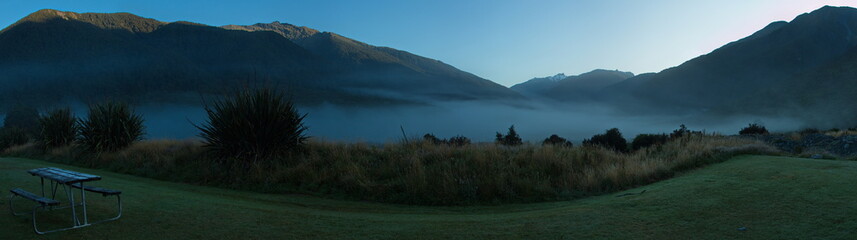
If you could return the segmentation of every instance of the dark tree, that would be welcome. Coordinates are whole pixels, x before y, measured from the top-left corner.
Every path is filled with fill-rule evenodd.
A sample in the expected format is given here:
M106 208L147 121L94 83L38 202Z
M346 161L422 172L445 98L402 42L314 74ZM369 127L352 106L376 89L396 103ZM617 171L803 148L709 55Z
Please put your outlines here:
M544 140L542 144L543 145L550 145L568 147L572 147L573 145L570 141L555 134L554 134Z
M508 130L507 134L505 135L502 134L498 132L496 133L496 137L495 142L502 145L509 146L515 146L523 144L522 140L515 130L513 124Z
M631 144L631 149L635 151L642 148L659 145L666 143L669 139L669 136L665 134L638 134L633 140Z
M450 146L462 147L463 146L469 145L471 142L472 141L468 138L463 136L458 135L460 136L455 136L450 138L447 142Z
M679 129L674 130L673 133L669 134L671 139L680 138L682 137L690 134L690 132L685 125L686 124L681 124Z
M603 134L596 134L591 138L583 141L584 144L593 145L597 145L605 147L618 152L627 152L628 150L627 143L626 139L622 135L618 128L613 128L608 130Z

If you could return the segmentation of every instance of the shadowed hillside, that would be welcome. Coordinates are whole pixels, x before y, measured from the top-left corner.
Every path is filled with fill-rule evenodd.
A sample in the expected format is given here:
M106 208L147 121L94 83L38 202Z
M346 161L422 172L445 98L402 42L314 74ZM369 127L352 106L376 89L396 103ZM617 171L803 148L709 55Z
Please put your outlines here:
M786 92L796 93L791 97L806 98L803 94L806 85L816 85L813 78L797 78L812 72L821 71L845 56L852 53L857 41L857 9L846 7L824 7L813 12L801 15L790 22L775 22L748 37L728 44L710 53L690 60L676 67L664 70L654 75L636 77L609 88L606 92L619 93L647 101L655 106L666 105L700 109L715 109L734 112L756 112L758 106L779 107L779 99L753 97L763 91ZM829 91L821 95L834 96L844 94L848 91ZM836 76L842 81L849 79L845 76Z
M335 63L337 70L342 73L332 77L337 80L350 83L359 88L370 86L381 89L392 91L403 88L413 87L420 88L422 93L437 97L468 100L475 100L484 97L494 98L498 96L517 97L517 95L500 85L463 71L440 61L419 56L403 51L391 48L374 46L330 32L322 32L314 29L276 22L267 24L261 23L248 26L228 25L222 28L249 31L273 31L331 62Z
M503 86L461 71L443 63L392 49L375 47L331 33L322 33L306 28L289 39L270 31L238 31L186 22L166 23L129 14L75 13L41 9L4 29L0 35L0 82L6 88L0 89L0 101L6 104L16 101L27 101L36 104L47 104L76 99L88 102L109 98L135 102L177 102L198 103L200 95L218 95L246 85L264 84L278 86L294 93L297 101L307 103L329 102L349 105L410 103L424 101L459 99L517 99L519 95Z

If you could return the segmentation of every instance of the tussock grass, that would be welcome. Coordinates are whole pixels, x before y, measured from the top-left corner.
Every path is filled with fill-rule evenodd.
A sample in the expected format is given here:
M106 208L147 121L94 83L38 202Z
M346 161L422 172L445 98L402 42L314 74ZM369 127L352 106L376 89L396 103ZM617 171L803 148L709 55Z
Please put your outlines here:
M143 119L141 115L134 113L133 109L127 103L113 102L107 102L90 106L88 116L79 120L80 129L79 132L80 136L79 143L89 151L94 152L112 152L117 151L126 147L137 141L141 140L144 133Z
M80 128L77 119L68 107L67 108L50 111L47 115L39 117L40 132L39 137L39 141L47 147L51 148L69 145L77 139L77 134Z
M142 141L116 152L95 155L79 151L72 147L44 151L33 147L21 147L7 150L5 155L40 158L166 180L266 192L295 192L349 199L424 205L462 205L559 200L608 193L630 188L669 178L683 171L725 160L739 154L766 154L777 153L775 149L761 142L744 138L694 134L678 138L665 144L639 150L632 153L619 153L603 147L588 145L579 147L545 146L527 144L512 147L486 143L457 146L440 145L425 141L379 145L309 141L302 152L271 161L261 161L248 168L234 166L238 161L221 160L208 156L201 143L193 140L180 141L172 140Z

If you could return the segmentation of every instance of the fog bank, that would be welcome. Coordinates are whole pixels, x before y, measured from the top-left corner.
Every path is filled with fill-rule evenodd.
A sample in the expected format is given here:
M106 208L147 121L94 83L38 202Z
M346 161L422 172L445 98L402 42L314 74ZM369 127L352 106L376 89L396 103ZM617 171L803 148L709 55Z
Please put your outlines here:
M305 120L309 135L316 139L334 141L379 143L400 141L403 137L400 125L409 138L420 138L429 132L443 139L458 135L462 135L479 142L492 141L496 132L505 133L512 124L525 141L539 142L553 133L578 143L584 139L613 127L619 128L628 140L641 133L668 133L685 123L689 129L728 134L735 134L750 123L763 123L770 131L787 131L805 127L800 121L792 119L751 116L708 117L698 116L641 116L625 115L614 112L608 108L588 105L558 108L549 106L519 107L480 102L450 102L435 104L431 106L363 107L347 107L328 105L298 108L300 112L308 114ZM148 139L176 138L181 139L198 137L199 131L192 124L204 124L207 117L203 108L173 105L140 106L135 109L144 116Z

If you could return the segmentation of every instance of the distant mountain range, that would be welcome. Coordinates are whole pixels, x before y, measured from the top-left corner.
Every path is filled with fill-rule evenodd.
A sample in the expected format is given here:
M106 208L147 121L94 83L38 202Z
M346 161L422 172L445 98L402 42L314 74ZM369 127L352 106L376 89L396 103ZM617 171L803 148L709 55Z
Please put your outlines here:
M511 89L519 92L527 96L539 98L540 97L561 101L582 100L593 99L605 88L623 81L634 76L633 73L614 70L606 70L599 69L575 76L567 76L560 74L550 77L532 79L523 83L512 86Z
M310 103L330 102L340 104L393 104L443 100L520 99L520 95L507 88L440 62L391 48L373 46L332 33L280 23L216 27L187 22L163 22L126 13L107 14L66 12L54 10L39 10L0 31L0 86L0 101L6 103L21 101L51 103L75 98L90 102L108 98L139 102L159 101L172 102L181 101L198 102L200 95L221 94L244 86L261 84L281 87L294 93L297 100Z

